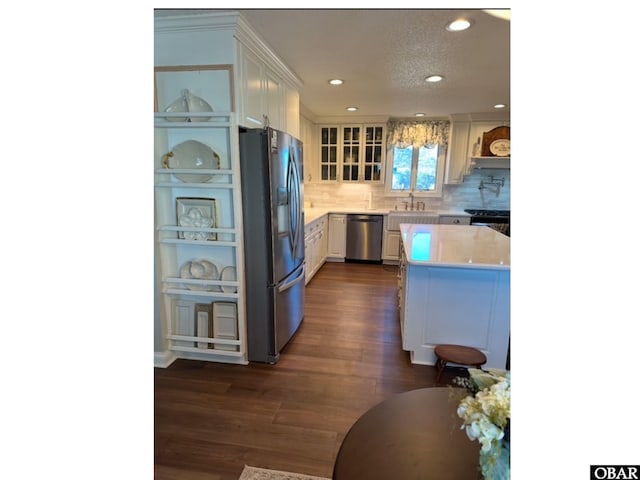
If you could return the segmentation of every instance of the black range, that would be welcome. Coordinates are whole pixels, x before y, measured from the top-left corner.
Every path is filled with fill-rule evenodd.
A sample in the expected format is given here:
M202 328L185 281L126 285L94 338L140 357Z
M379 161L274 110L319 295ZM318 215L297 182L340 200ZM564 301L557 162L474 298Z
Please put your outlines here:
M465 212L471 215L471 223L510 223L510 210L496 210L474 209L464 209Z
M469 209L464 209L465 212L471 215L470 221L471 225L481 225L488 226L510 237L510 211L508 210Z

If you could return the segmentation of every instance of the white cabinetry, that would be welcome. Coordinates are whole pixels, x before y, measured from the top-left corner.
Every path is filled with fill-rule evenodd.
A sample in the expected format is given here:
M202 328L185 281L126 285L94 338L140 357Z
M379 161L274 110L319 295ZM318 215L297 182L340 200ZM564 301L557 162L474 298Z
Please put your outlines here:
M383 239L383 248L382 257L383 263L387 263L396 264L400 257L400 234L399 230L386 230L385 228Z
M154 126L155 243L156 269L154 276L157 295L154 331L154 362L156 366L168 366L176 357L235 363L247 363L242 212L239 172L238 126L262 127L266 115L272 126L299 137L299 79L253 30L238 11L213 11L209 13L154 18L155 107ZM203 116L162 113L170 104L179 99L184 89L209 103L213 113ZM189 165L194 156L184 142L198 142L215 161L213 166ZM217 278L213 266L219 275L226 266L224 279ZM199 218L180 220L181 215L191 215ZM214 225L208 225L209 216L215 219ZM173 168L164 168L164 160Z
M451 123L451 135L447 155L447 166L445 172L444 184L457 184L464 182L464 175L469 174L469 158L467 154L469 142L469 133L470 121L465 121L453 120Z
M318 174L321 181L361 182L373 183L382 183L384 176L383 172L385 155L386 135L386 126L382 124L359 124L357 125L320 125L318 131L320 140Z
M244 46L239 44L238 48L239 54L239 81L241 92L239 96L239 123L245 126L255 128L264 126L266 120L262 115L266 115L264 103L265 96L263 83L264 71L264 67L260 59ZM279 120L274 118L275 121Z
M238 116L240 125L252 128L268 125L278 130L284 131L298 138L300 134L299 119L299 82L254 36L250 35L241 35L237 46L239 71ZM284 77L291 79L288 84Z
M486 368L504 369L507 360L510 328L510 269L498 264L492 265L474 266L459 258L459 251L481 251L490 247L497 251L504 251L504 242L478 240L466 230L480 227L461 227L454 228L462 232L459 237L448 238L447 242L458 247L449 249L442 243L443 236L437 229L431 238L432 253L439 257L437 263L409 257L417 252L423 254L429 250L410 244L415 241L415 233L407 233L407 246L403 237L403 254L399 270L398 294L400 323L402 339L402 348L410 353L411 363L418 364L434 365L436 358L434 350L438 344L454 344L470 346L481 350L487 357Z
M329 235L327 257L327 261L344 261L346 254L346 214L329 214Z
M179 95L181 89L187 89L212 105L230 105L231 98L222 98L219 92L229 91L229 76L226 68L209 65L200 67L156 67L156 100L161 113L154 113L154 153L156 252L159 258L158 285L160 300L160 315L164 330L164 363L170 363L175 357L234 363L246 363L246 334L243 291L243 266L241 219L241 200L239 184L238 130L233 113L216 109L207 117L184 116L162 113ZM223 269L232 274L221 279Z
M328 232L328 219L326 214L318 219L312 222L305 227L305 284L307 284L322 266L327 258Z
M463 183L465 175L469 175L471 168L509 168L509 158L491 157L488 162L484 160L478 161L473 158L479 154L474 151L474 147L485 132L502 125L509 126L509 117L505 114L467 114L451 115L451 134L447 154L447 162L444 181L445 184L456 184Z
M304 183L311 183L318 182L318 153L317 130L312 122L303 116L300 116L300 139L303 143L304 178Z

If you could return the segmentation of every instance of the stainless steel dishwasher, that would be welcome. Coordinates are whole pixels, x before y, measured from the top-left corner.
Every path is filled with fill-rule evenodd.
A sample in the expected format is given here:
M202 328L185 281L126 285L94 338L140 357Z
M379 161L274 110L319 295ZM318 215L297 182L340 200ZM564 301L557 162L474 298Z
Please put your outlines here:
M349 214L347 218L346 251L346 260L381 262L383 226L383 215Z

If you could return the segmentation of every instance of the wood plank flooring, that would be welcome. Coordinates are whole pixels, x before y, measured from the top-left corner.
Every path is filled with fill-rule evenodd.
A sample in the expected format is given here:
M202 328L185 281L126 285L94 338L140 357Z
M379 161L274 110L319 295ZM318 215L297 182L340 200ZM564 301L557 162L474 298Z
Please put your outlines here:
M410 364L409 353L402 351L396 301L396 267L366 264L326 263L307 286L305 318L298 332L282 352L280 361L276 365L252 364L247 366L180 360L165 369L155 369L155 478L161 480L237 480L245 464L264 468L289 471L330 478L339 447L348 430L365 411L394 394L414 389L435 386L436 371L434 367ZM446 369L439 384L448 384L453 377L465 373L455 369Z

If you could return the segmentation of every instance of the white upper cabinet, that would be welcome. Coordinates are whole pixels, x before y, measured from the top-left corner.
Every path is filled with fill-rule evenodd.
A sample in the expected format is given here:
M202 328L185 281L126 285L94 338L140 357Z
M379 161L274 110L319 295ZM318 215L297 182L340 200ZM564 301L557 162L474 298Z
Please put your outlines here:
M509 117L505 114L469 114L451 115L451 135L447 155L447 164L444 184L458 184L464 182L464 176L469 174L472 168L509 168L509 158L499 157L484 159L477 150L478 141L482 141L483 134L498 126L510 126Z
M451 122L451 138L450 136L447 157L447 166L445 172L445 176L444 183L449 184L455 184L462 183L464 179L464 175L468 174L469 159L467 155L469 136L470 121L454 121Z
M262 127L267 125L290 134L299 139L300 134L299 113L299 90L301 83L297 77L257 35L251 29L243 18L239 16L236 34L237 42L237 63L239 67L238 78L238 121L240 125L252 128Z
M382 183L384 176L383 171L386 148L386 124L359 124L355 125L319 125L319 160L316 165L317 175L320 181L327 182L337 181L352 182Z
M309 120L303 116L300 116L300 139L303 143L303 159L304 163L303 167L304 181L306 183L318 182L317 163L318 153L317 130L314 124Z
M239 122L245 126L255 128L263 126L265 121L263 117L265 113L265 109L263 105L263 89L264 67L261 61L247 49L239 44L239 63L240 67L239 76L239 82L242 93L239 96Z

